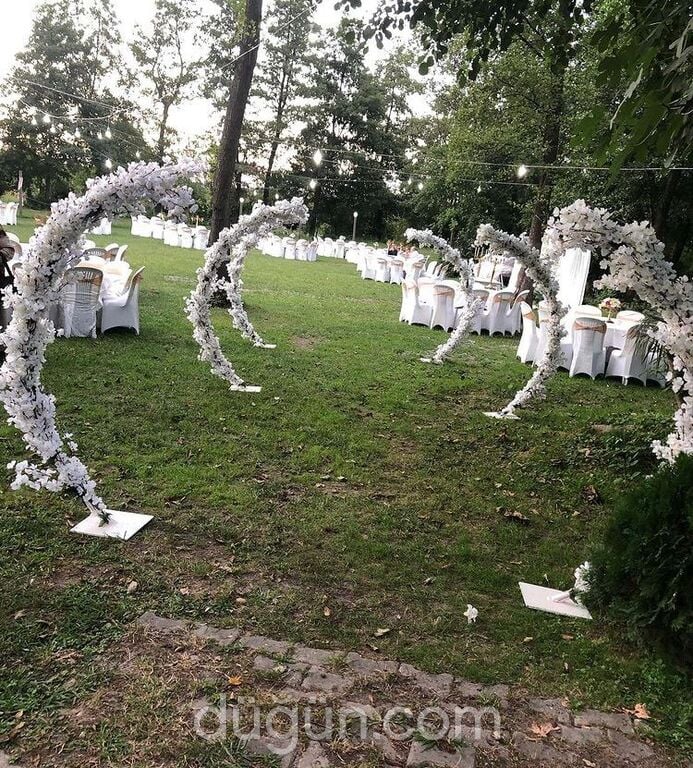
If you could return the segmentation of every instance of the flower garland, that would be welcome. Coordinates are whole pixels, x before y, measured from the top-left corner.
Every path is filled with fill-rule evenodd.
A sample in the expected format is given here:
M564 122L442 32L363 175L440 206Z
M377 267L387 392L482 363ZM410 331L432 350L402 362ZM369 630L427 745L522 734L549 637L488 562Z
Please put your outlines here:
M11 486L15 490L23 486L54 491L71 488L91 511L107 523L109 516L86 467L76 455L78 447L70 434L60 434L56 424L56 405L54 396L44 389L41 377L47 346L55 340L56 330L49 316L50 309L59 301L66 268L81 259L83 235L105 217L110 219L122 213L138 214L142 212L144 202L161 204L174 217L196 209L190 189L181 185L181 180L201 171L199 164L184 162L161 167L153 163L134 163L107 176L88 181L86 193L81 198L73 194L51 206L52 212L45 225L36 231L27 254L15 276L15 293L10 286L4 292L5 305L12 308L12 320L0 340L6 349L5 360L0 370L0 397L9 417L7 421L21 431L26 447L40 460L36 463L25 460L8 464L16 474Z
M567 311L557 299L558 287L554 267L557 257L557 250L549 250L546 254L542 254L522 239L495 229L488 223L478 227L475 245L479 246L487 244L491 248L510 253L524 266L526 273L544 296L547 319L545 324L546 342L543 355L539 361L535 372L527 383L504 408L497 412L485 412L489 417L500 419L517 419L516 409L526 407L530 401L537 398L542 400L546 395L546 382L557 371L560 358L560 342L564 332L561 322Z
M451 264L459 272L462 296L464 302L457 326L444 343L439 346L430 358L421 358L422 361L442 364L469 333L477 310L481 302L475 298L472 291L473 281L473 274L468 261L461 255L460 251L449 245L444 239L434 235L431 230L420 230L408 228L405 235L407 241L417 241L423 245L427 245L435 249L445 261Z
M483 225L477 234L477 245L495 240L523 262L529 275L546 297L549 316L546 350L533 377L506 407L497 413L489 414L499 418L515 418L514 409L525 406L535 396L545 397L545 382L557 370L562 332L560 320L566 313L555 298L557 289L554 273L559 258L567 249L577 247L600 253L602 257L600 265L606 273L594 286L624 292L631 289L660 316L661 320L650 334L671 356L673 369L667 376L674 392L679 395L680 405L674 416L674 429L664 442L654 441L652 445L655 453L662 461L673 463L680 454L693 454L693 284L686 275L677 276L672 264L664 259L664 247L648 222L620 225L605 208L590 208L582 199L571 205L554 211L544 235L541 255L522 241ZM535 264L529 269L527 259L535 259Z
M242 287L240 272L248 251L255 246L259 240L279 225L290 226L305 222L309 214L301 198L295 198L290 201L280 201L272 207L257 203L250 214L241 217L236 225L221 232L218 239L206 252L204 266L197 271L198 283L186 302L186 315L194 327L193 336L200 348L199 359L210 364L211 372L228 382L233 390L246 391L250 389L237 374L222 350L211 321L212 298L216 290L221 287L225 290L231 304L230 313L236 327L257 346L264 346L262 339L255 331L245 311L240 294ZM219 268L229 261L229 280L220 282L217 275Z

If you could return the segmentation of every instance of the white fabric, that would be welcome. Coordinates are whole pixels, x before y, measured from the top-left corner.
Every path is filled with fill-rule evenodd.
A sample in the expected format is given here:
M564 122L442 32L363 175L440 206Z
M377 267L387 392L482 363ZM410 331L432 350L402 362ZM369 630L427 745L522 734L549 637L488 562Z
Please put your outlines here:
M590 251L574 248L570 248L563 253L559 261L556 275L559 285L557 297L564 307L571 308L581 305L583 300L590 266L591 256Z
M522 323L522 334L516 355L523 363L534 362L538 340L538 331L536 323L535 315L531 307L525 302L520 302L519 305L521 313Z
M66 271L65 276L66 282L61 295L62 317L62 324L65 337L96 337L97 315L100 302L100 292L103 279L103 274L99 269L73 268Z
M585 373L593 379L604 374L605 366L605 358L604 337L606 329L606 324L597 318L585 317L576 319L573 329L572 358L570 366L570 376L572 377L580 373Z
M407 280L401 283L402 291L402 302L400 314L400 320L412 324L429 325L431 317L431 306L423 305L419 303L419 291L415 282Z
M456 312L454 306L454 289L448 286L438 284L433 286L431 303L432 311L429 327L432 328L439 326L448 331L452 329L455 321Z

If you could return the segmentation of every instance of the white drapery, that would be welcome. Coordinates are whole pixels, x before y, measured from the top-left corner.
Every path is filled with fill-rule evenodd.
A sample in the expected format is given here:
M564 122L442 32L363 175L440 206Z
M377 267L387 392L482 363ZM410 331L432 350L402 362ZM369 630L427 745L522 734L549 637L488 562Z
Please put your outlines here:
M557 296L559 301L568 309L582 304L583 302L590 265L591 255L590 251L577 248L566 249L560 259L557 270L557 278L559 285Z

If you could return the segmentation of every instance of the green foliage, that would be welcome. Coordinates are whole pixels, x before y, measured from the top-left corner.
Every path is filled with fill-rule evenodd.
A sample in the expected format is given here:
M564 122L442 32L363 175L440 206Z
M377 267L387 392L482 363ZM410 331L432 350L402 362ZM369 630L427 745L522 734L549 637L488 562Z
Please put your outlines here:
M652 155L667 156L670 164L678 159L687 163L693 156L693 22L690 2L679 0L666 3L666 13L658 0L629 0L622 2L603 3L602 22L595 29L593 41L600 55L598 83L621 86L624 82L619 103L611 116L613 128L603 146L605 150L615 150L616 168L631 159L648 162Z
M144 150L145 143L132 118L132 110L127 100L113 95L113 72L123 73L119 52L120 37L110 1L92 0L78 4L63 0L44 0L35 10L31 34L26 48L17 55L17 66L11 76L12 88L19 98L8 117L0 123L0 143L2 147L2 185L14 186L20 170L24 175L24 189L30 200L47 204L67 194L75 172L87 177L102 171L107 157L117 164L132 158L138 149ZM110 126L114 141L97 139L97 131L105 132ZM43 123L44 113L55 116L52 123ZM73 135L76 128L81 129L81 138Z
M690 663L693 656L693 511L693 456L681 455L674 466L664 468L622 497L618 504L601 546L592 557L591 587L587 597L590 607L610 615L625 624L633 637L653 639L675 653L677 660Z

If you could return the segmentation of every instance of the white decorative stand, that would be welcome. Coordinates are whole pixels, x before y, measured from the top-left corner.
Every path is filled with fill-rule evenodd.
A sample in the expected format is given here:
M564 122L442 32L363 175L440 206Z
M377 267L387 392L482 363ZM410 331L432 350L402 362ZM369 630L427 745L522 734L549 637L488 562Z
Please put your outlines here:
M262 388L261 386L245 385L230 385L230 391L235 391L251 393L257 393L261 392Z
M128 540L152 520L154 516L113 510L106 510L110 516L108 523L104 523L97 513L93 513L72 528L71 532L93 536Z
M519 417L514 414L504 414L501 412L483 412L483 415L487 416L487 417L499 420L519 420Z
M519 582L520 587L525 604L529 608L545 612L578 618L593 619L588 610L576 602L571 597L571 591L561 591L527 583Z

